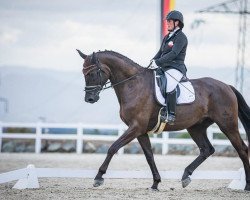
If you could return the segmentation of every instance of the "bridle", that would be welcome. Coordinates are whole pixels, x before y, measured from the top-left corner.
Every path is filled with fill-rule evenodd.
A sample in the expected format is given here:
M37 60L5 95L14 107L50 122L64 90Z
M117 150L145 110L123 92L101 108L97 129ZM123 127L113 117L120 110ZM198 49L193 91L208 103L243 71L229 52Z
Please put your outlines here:
M94 64L87 66L89 67L83 68L83 73L85 76L89 74L92 71L96 69L97 69L97 73L98 79L99 84L90 86L85 86L85 87L84 91L87 92L97 91L96 95L97 94L99 94L103 88L102 83L102 75L101 71L102 71L108 75L109 75L108 73L103 70L102 69L102 68L98 62L98 64ZM106 86L106 83L105 84Z
M102 83L102 70L108 77L111 73L110 69L108 67L106 71L105 69L100 63L98 59L96 59L96 63L94 64L92 64L84 68L83 69L83 73L85 76L89 74L92 71L96 69L97 69L97 73L98 79L99 84L95 85L87 86L86 85L84 91L87 92L89 92L96 91L96 95L100 93L102 91L108 89L126 82L145 72L143 69L143 71L133 75L130 77L116 83L109 85L111 86L105 86L111 82L109 81L105 82L103 86ZM146 69L150 68L152 63L151 61L150 63ZM103 87L104 86L106 87Z

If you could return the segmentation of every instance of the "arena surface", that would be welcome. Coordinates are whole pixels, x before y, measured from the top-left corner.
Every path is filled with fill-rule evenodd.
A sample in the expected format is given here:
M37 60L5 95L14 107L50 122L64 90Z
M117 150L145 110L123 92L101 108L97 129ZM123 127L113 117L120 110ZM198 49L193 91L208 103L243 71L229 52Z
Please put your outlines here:
M226 189L231 180L193 180L187 188L182 189L180 180L163 180L159 185L159 193L146 189L152 185L152 180L148 179L105 179L104 185L97 188L93 188L93 179L69 178L39 178L40 189L29 189L21 190L11 189L16 182L0 185L0 199L8 200L11 199L15 200L40 199L94 199L147 199L160 199L177 200L182 199L195 200L206 199L213 200L224 199L229 200L242 199L250 199L250 192ZM6 172L17 169L24 168L29 164L33 164L37 167L71 168L94 169L98 169L106 156L103 154L83 154L79 155L73 154L42 154L38 155L34 154L14 154L2 153L0 156L0 173ZM150 170L143 155L115 155L109 167L112 170ZM201 165L197 170L237 170L242 167L242 163L238 157L234 158L222 157L211 157ZM156 155L155 159L159 170L183 170L191 161L195 159L195 156L168 156Z

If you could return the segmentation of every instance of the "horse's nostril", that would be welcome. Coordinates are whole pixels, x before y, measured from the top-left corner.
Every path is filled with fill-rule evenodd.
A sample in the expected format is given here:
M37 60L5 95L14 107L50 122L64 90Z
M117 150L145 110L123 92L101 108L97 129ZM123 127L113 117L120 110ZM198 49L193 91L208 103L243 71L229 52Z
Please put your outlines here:
M94 99L93 98L89 98L88 97L87 102L92 103L94 102Z

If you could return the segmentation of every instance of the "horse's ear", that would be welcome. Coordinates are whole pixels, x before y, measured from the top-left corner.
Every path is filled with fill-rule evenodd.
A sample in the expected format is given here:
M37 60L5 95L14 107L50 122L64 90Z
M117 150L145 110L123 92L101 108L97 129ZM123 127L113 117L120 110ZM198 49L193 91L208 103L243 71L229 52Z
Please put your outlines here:
M76 49L80 56L84 59L86 59L87 55L83 54L80 50Z
M96 63L97 57L96 58L96 53L94 51L91 58L91 61L92 63Z

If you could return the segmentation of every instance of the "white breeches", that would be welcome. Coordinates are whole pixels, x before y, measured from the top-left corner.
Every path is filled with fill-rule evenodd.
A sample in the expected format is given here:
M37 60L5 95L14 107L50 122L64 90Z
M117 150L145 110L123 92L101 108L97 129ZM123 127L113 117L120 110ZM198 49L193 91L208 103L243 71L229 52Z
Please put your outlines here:
M169 92L173 91L176 87L177 85L180 81L183 76L183 74L179 71L175 69L170 69L166 71L165 74L165 75L167 79L167 92Z

